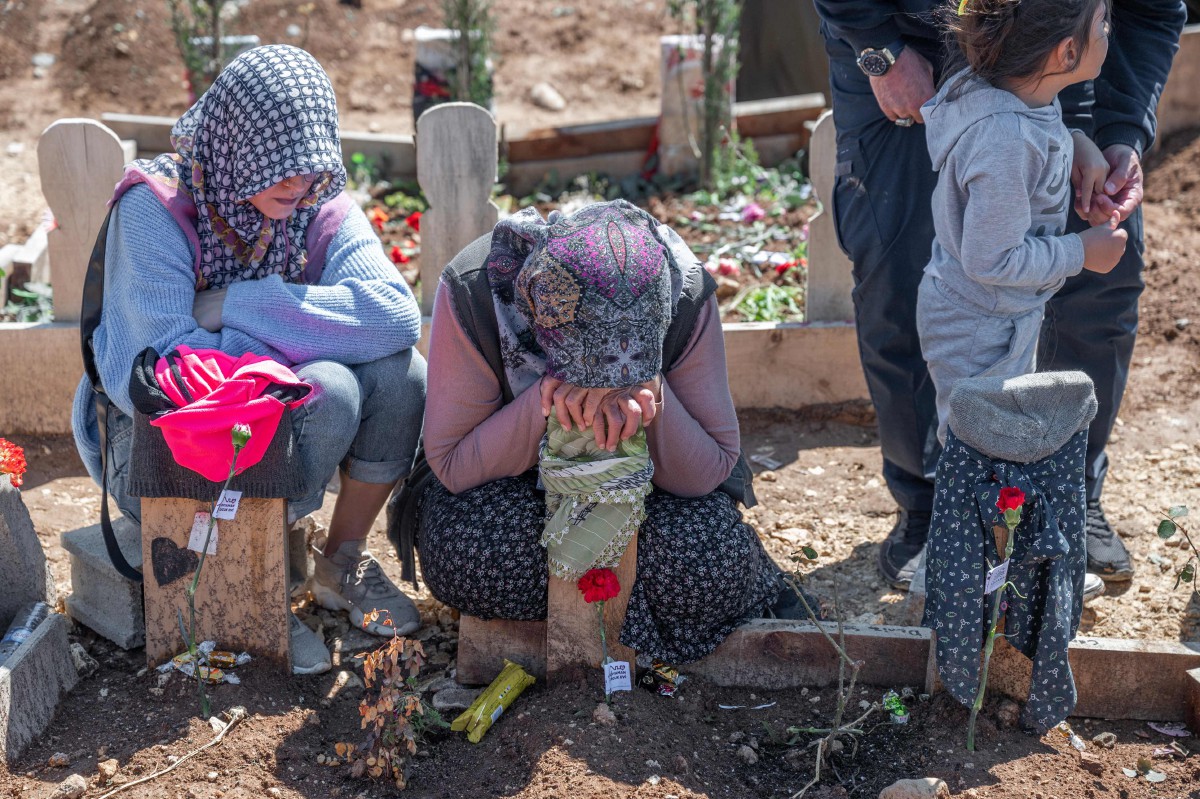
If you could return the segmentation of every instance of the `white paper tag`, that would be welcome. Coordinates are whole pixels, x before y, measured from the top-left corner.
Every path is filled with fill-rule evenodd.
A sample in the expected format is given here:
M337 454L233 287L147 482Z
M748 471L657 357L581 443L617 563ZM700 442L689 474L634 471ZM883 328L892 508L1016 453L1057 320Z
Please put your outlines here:
M625 661L618 660L604 664L605 692L609 694L619 691L632 691L632 684L630 664Z
M985 595L992 593L1000 587L1006 582L1009 565L1009 560L1006 560L990 570L987 575L985 585Z
M214 515L216 519L234 520L243 492L230 490L225 490L219 497Z
M208 533L209 513L201 511L195 514L194 523L189 536L188 549L198 552L203 550L205 540ZM211 536L206 554L211 555L215 554L218 540L218 526L214 520Z

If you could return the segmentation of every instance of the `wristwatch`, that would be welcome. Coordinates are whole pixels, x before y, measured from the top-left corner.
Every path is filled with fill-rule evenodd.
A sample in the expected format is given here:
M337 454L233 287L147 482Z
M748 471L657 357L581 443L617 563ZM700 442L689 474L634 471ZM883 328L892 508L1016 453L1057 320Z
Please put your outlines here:
M904 47L903 40L898 40L882 48L868 48L861 51L857 59L858 67L867 75L873 77L881 77L887 73Z

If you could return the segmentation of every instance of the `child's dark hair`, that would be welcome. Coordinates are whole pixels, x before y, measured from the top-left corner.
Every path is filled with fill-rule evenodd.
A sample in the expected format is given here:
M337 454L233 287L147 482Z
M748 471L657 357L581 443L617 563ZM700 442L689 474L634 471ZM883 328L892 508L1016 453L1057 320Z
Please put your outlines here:
M961 0L951 0L943 12L944 26L948 34L952 52L957 51L956 70L967 66L977 76L994 85L1031 79L1039 75L1048 57L1063 39L1072 38L1076 44L1078 62L1089 46L1091 25L1097 8L1102 7L1109 13L1111 0Z

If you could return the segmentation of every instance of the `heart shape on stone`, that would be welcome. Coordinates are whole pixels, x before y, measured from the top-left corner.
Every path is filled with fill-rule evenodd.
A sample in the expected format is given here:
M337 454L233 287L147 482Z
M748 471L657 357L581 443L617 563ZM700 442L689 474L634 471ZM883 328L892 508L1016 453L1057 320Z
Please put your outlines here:
M173 541L165 537L157 537L152 540L151 547L151 556L153 573L157 582L160 587L168 585L193 572L200 562L197 553L187 549L182 549Z

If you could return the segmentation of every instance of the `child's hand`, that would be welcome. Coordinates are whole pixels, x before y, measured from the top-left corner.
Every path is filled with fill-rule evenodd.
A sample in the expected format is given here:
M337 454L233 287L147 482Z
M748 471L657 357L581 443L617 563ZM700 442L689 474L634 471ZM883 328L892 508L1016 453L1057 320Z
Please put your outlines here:
M1106 274L1113 270L1124 253L1128 238L1127 231L1118 228L1119 214L1115 212L1105 224L1093 227L1078 234L1083 242L1085 253L1084 269L1095 273Z
M1105 185L1110 169L1110 165L1099 148L1085 135L1077 131L1072 134L1074 145L1074 157L1071 176L1075 192L1075 210L1082 219L1089 220L1093 207L1093 199L1095 195L1103 195Z

